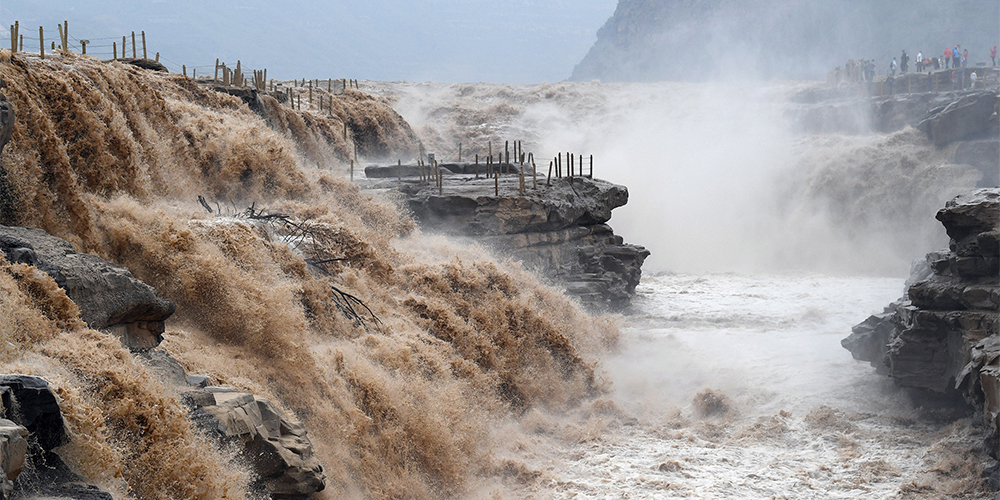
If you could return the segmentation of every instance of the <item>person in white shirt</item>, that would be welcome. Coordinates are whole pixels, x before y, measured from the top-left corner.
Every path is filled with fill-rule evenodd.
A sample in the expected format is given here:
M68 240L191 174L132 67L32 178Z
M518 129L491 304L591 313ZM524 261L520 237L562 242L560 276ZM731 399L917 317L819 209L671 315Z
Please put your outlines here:
M918 52L915 63L917 68L917 72L922 72L924 68L923 57L922 51L918 51Z

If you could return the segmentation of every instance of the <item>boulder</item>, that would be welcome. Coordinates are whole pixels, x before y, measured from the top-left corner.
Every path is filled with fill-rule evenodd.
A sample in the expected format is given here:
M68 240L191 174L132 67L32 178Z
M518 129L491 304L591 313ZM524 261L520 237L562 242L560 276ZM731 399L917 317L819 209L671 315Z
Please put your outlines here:
M938 147L942 147L953 142L965 139L970 139L985 135L991 129L996 127L996 120L991 118L997 110L998 93L991 91L980 91L967 94L959 99L944 106L931 110L928 116L917 126L926 133L931 141Z
M0 466L4 474L0 479L0 498L10 498L14 489L13 481L19 476L25 465L28 451L28 443L26 439L29 433L26 428L6 419L0 419Z
M243 447L239 456L254 469L257 479L253 486L258 490L277 500L306 500L311 494L325 489L325 478L322 467L313 455L313 449L304 427L289 417L269 400L228 388L211 386L204 388L191 390L182 394L182 399L191 409L191 419L207 434L227 445L236 444Z
M12 374L0 375L0 399L3 405L4 416L0 421L0 463L6 475L0 498L46 498L74 500L111 500L112 496L96 486L87 484L82 478L71 471L53 450L69 441L58 403L46 380L35 376Z
M0 375L0 397L4 410L3 417L23 426L30 432L32 439L44 450L49 451L68 442L63 420L58 403L46 380L35 376L12 374Z
M128 347L135 349L148 349L160 343L164 329L164 321L177 309L173 302L159 297L155 289L134 278L128 270L114 265L94 255L77 253L68 242L38 229L0 226L0 250L9 262L29 264L36 267L50 275L80 309L82 318L91 328L109 330L119 336Z

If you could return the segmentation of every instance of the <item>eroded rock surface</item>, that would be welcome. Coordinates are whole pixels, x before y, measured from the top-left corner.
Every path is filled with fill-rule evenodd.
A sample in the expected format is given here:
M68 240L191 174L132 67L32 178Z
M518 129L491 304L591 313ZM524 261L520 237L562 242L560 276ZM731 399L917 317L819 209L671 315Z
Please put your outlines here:
M258 478L254 485L258 491L263 492L278 500L305 500L313 493L323 490L326 485L322 467L313 455L313 449L304 426L290 418L270 401L245 392L239 392L225 387L210 387L194 389L184 393L181 398L192 410L192 420L209 435L225 443L238 443L244 448L240 454L253 468Z
M75 252L69 243L38 229L0 226L0 250L9 262L29 264L36 267L50 275L80 309L82 318L91 328L109 330L119 336L128 347L135 349L147 349L159 345L164 329L164 321L177 309L174 303L158 296L156 290L133 277L129 270L114 265L96 256Z
M491 246L499 253L521 261L528 267L566 287L567 291L589 306L601 309L622 309L628 305L641 276L641 267L649 252L642 246L627 244L605 223L611 219L612 210L628 202L628 188L601 180L582 177L552 179L548 188L544 177L538 180L539 189L532 189L532 178L527 176L524 194L520 194L518 176L501 176L498 194L495 180L466 176L450 178L445 189L411 183L398 188L407 196L409 208L426 229L460 237L472 237Z
M0 375L0 397L3 407L3 416L0 420L0 460L4 473L1 499L13 498L20 499L107 500L113 499L110 494L93 485L86 484L84 480L69 469L54 450L69 441L57 399L50 389L48 382L40 377L15 374Z
M984 412L984 417L992 429L990 449L995 458L1000 458L998 434L1000 427L1000 305L1000 188L989 188L960 196L949 202L936 216L945 227L950 239L949 251L933 252L925 257L932 274L909 285L905 297L887 308L883 314L873 316L854 327L852 335L841 342L855 358L871 362L879 372L891 376L899 386L941 393L959 391L967 401Z
M918 126L927 133L932 142L939 147L943 146L956 141L982 137L989 131L996 128L997 121L995 117L1000 99L1000 95L992 91L970 93L941 107L930 110L928 116L920 122Z

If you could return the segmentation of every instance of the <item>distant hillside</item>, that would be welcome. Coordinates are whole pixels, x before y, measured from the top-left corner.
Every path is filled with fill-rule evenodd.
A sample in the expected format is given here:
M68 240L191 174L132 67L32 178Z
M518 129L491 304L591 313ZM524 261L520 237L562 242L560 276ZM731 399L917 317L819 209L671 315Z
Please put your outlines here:
M767 0L749 2L737 0L619 0L616 12L598 32L598 40L587 55L574 69L571 79L579 81L595 79L610 81L691 80L742 78L816 79L825 77L828 71L850 59L875 58L879 70L883 72L893 57L899 57L904 48L913 60L917 51L940 56L947 44L959 44L970 51L970 64L989 60L989 49L1000 42L1000 0L953 0L946 2L919 0L907 2L885 0L859 1L802 0L794 2Z

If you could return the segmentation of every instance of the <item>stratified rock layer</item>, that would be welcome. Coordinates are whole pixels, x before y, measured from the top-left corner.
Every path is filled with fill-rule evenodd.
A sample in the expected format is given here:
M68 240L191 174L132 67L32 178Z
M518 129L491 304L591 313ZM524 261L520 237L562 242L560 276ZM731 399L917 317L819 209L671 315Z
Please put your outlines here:
M38 229L0 226L0 250L9 262L33 265L48 274L80 309L82 319L93 329L109 329L122 338L127 347L142 349L154 347L162 340L164 321L177 309L173 302L159 297L155 289L134 278L128 269L116 266L94 255L77 253L68 242Z
M641 276L641 267L649 252L641 246L626 244L606 223L611 217L612 210L628 202L628 188L601 180L578 177L552 179L549 187L544 179L539 179L539 189L533 189L531 177L527 178L523 196L519 191L518 176L505 176L496 185L494 180L469 177L451 177L444 189L414 184L403 185L400 189L408 198L409 207L424 228L456 236L474 237L496 249L498 253L521 261L528 267L566 287L567 291L589 306L617 310L627 306Z
M303 426L290 418L269 400L227 388L210 386L189 391L183 394L182 398L192 409L192 420L203 430L213 437L226 443L239 443L243 448L241 454L253 468L257 478L254 487L277 500L305 500L313 493L323 490L326 485L322 467L313 455L312 445Z
M1000 188L990 188L957 197L938 212L937 218L944 225L951 240L948 251L929 253L926 259L932 274L908 286L906 297L888 307L885 313L871 317L853 328L853 334L841 343L857 359L871 362L880 372L892 377L899 386L941 393L960 391L967 401L984 411L985 418L992 428L991 453L1000 458L997 438L1000 427L1000 303Z

